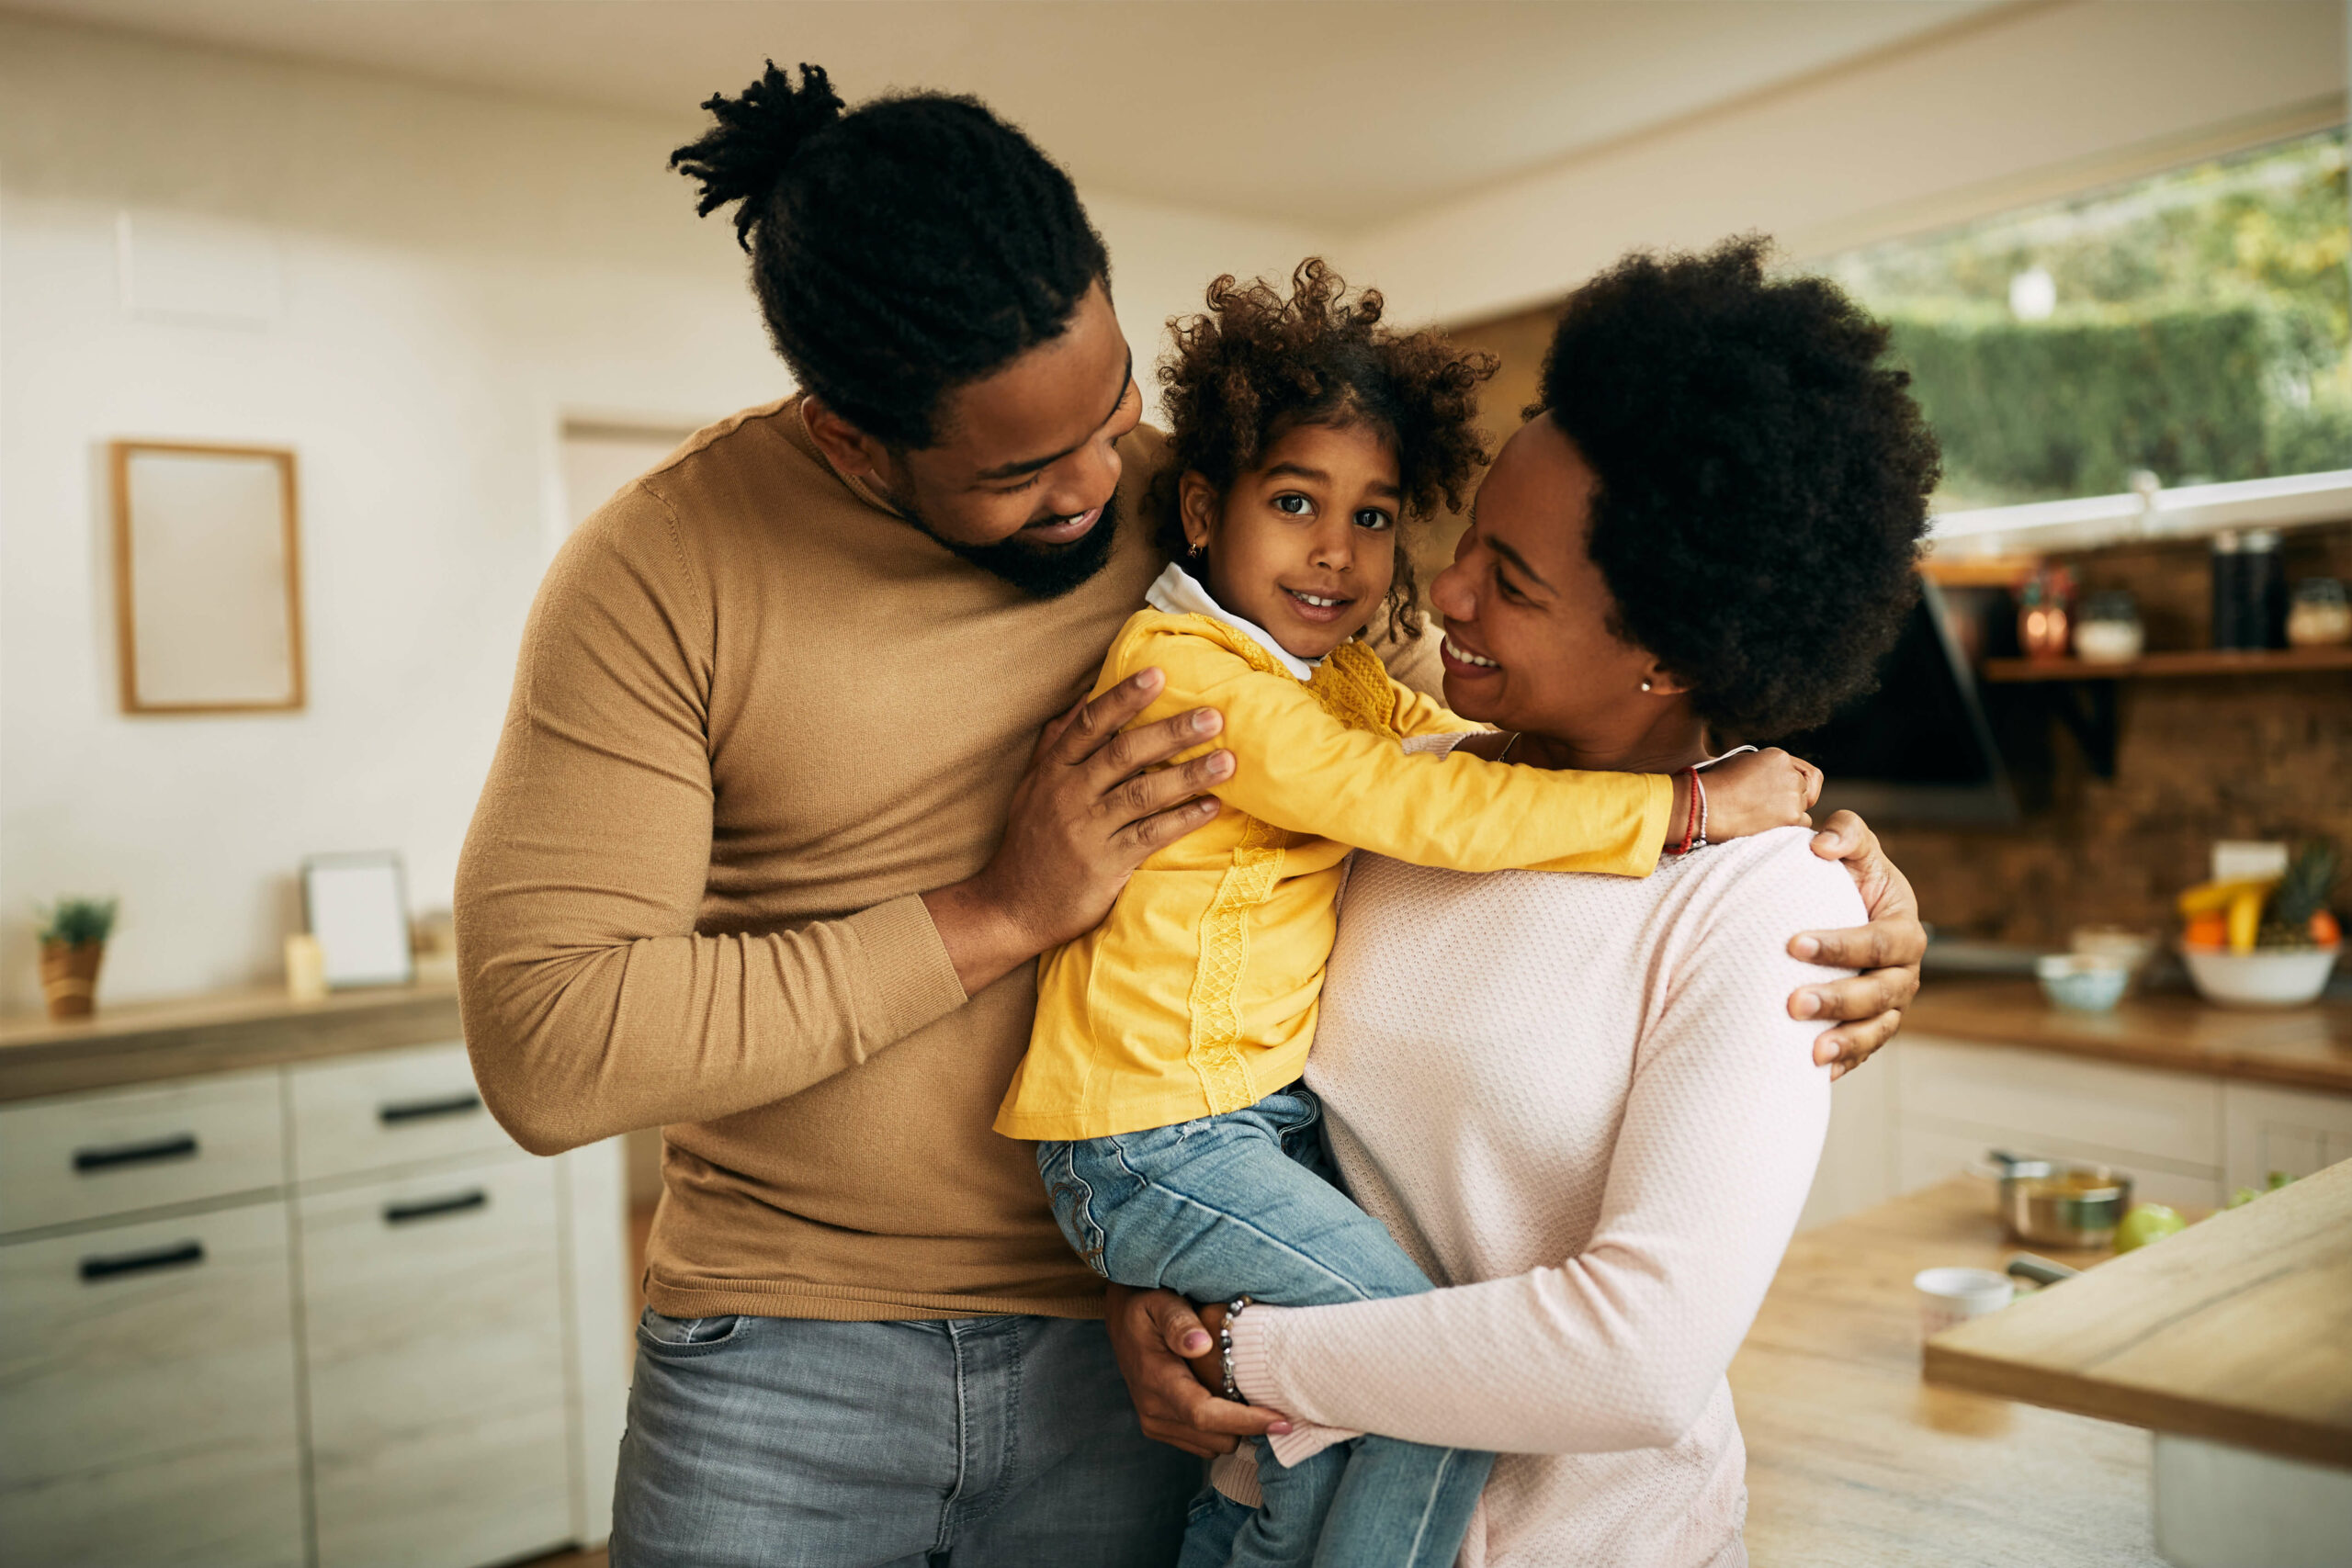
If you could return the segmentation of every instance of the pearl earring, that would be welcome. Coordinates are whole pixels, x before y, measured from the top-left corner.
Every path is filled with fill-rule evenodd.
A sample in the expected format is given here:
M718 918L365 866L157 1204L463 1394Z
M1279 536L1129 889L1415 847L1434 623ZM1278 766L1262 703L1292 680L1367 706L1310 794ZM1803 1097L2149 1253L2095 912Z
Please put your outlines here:
M1645 678L1641 682L1640 689L1645 693L1652 692L1653 686L1652 681Z

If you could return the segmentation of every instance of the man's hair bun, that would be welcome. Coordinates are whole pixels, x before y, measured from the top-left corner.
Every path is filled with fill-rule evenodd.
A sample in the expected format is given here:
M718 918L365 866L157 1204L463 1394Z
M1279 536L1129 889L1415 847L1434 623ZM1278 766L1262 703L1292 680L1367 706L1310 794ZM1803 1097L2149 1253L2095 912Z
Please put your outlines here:
M770 59L763 73L737 97L716 95L701 105L718 122L702 139L673 152L668 164L701 184L697 216L706 216L730 201L741 203L734 218L740 243L749 251L752 231L766 212L769 197L785 171L810 136L840 120L845 107L822 67L801 63L799 87Z
M953 389L993 373L1029 347L1059 336L1091 288L1108 281L1108 257L1067 175L1023 134L975 99L926 92L882 96L846 112L822 68L802 63L797 85L773 64L738 97L716 96L704 105L717 123L701 140L675 151L669 163L700 183L699 214L740 201L734 220L770 334L801 388L865 433L903 450L934 445L942 403Z

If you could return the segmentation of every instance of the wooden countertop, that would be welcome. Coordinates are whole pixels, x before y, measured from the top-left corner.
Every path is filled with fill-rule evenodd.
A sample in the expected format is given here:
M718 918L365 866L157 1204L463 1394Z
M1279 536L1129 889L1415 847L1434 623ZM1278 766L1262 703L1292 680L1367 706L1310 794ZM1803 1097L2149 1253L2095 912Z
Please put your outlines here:
M1924 1383L1912 1275L1931 1265L1998 1268L2018 1249L2004 1241L1985 1184L1957 1178L1796 1236L1729 1375L1748 1455L1747 1547L1758 1568L1867 1563L1872 1568L2011 1568L2026 1562L2055 1568L2162 1568L2153 1543L2148 1437L2125 1426ZM2105 1255L2033 1249L2057 1260L2086 1268Z
M2206 1004L2189 992L2163 992L2129 997L2109 1013L2072 1013L2051 1007L2032 980L1939 976L1928 980L1905 1017L1905 1030L1918 1034L2040 1049L2154 1067L2352 1094L2352 1004L2327 1000L2297 1010L2226 1010Z
M312 1002L295 1002L277 987L217 994L196 998L107 1009L90 1019L58 1023L43 1018L0 1021L0 1102L363 1051L461 1038L455 985L429 984L336 993Z
M2352 1469L2352 1161L2346 1161L1981 1320L1951 1329L1926 1347L1925 1375L1928 1382Z

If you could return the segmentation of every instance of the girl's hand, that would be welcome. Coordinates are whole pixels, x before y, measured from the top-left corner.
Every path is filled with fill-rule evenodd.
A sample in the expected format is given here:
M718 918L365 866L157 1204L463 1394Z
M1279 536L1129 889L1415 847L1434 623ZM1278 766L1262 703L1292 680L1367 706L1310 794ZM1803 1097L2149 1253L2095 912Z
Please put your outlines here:
M1705 837L1712 842L1748 836L1781 827L1812 824L1809 813L1820 795L1824 777L1820 769L1775 747L1736 756L1702 773L1705 799ZM1679 844L1689 819L1688 777L1675 775L1675 806L1668 826L1668 843Z

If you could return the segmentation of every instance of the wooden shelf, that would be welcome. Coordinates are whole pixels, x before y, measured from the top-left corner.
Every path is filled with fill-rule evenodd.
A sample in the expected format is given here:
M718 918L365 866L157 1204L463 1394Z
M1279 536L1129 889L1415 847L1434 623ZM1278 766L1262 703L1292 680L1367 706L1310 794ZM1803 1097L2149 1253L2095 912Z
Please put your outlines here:
M1983 679L1992 682L2033 682L2061 681L2106 681L2119 678L2275 674L2352 670L2352 647L2240 651L2197 650L2151 653L2123 663L2098 663L2072 658L2049 660L2009 658L1986 660L1982 666Z

